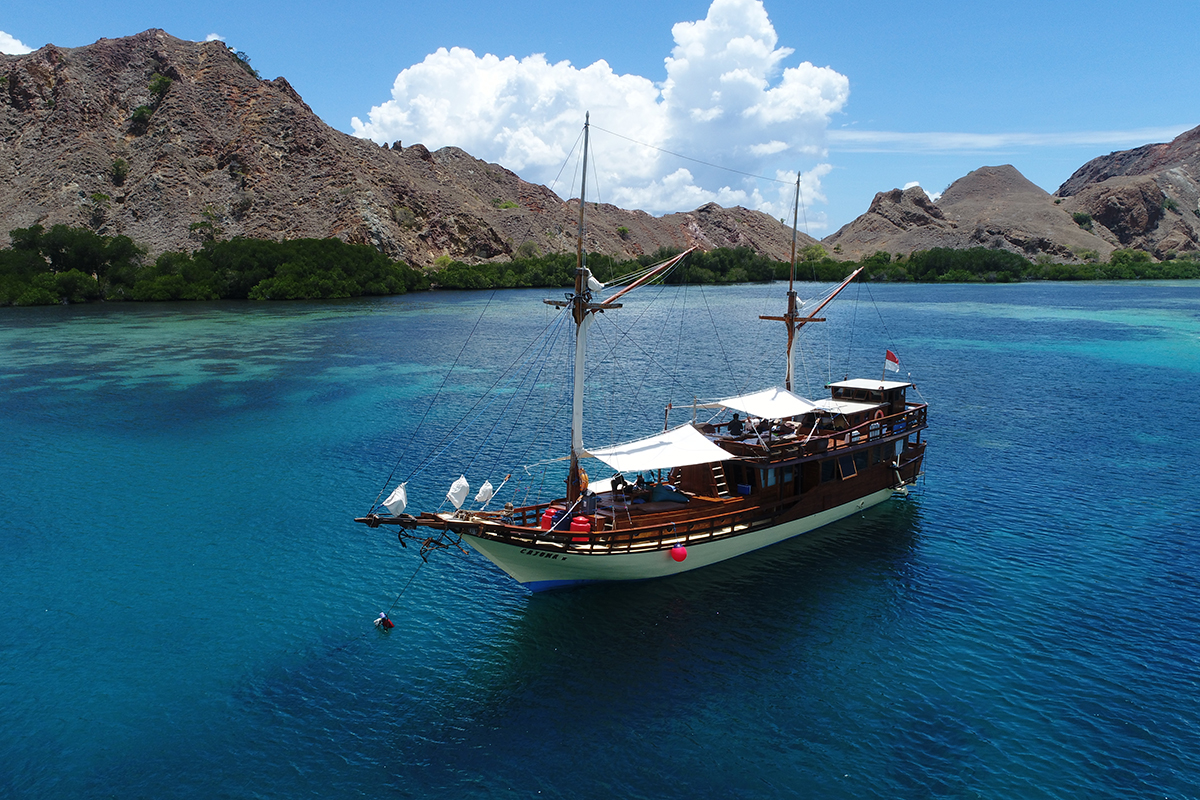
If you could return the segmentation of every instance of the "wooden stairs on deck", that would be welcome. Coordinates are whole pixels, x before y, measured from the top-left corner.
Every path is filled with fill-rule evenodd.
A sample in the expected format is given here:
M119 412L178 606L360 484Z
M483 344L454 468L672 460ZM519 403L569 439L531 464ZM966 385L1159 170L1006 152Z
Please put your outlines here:
M719 497L731 497L723 467L719 462L713 464L712 469L716 492Z

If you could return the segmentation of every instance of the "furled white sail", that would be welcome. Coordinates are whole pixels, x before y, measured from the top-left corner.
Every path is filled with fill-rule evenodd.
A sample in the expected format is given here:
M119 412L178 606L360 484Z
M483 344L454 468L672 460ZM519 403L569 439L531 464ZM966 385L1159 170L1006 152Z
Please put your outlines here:
M735 457L709 440L697 430L688 424L635 441L612 447L590 450L589 454L620 472L630 472L661 469L727 460Z
M446 496L449 501L453 504L456 510L461 508L469 492L469 484L464 476L460 475L460 479L455 480Z
M493 497L494 489L490 481L485 481L474 498L477 503L486 503Z
M394 516L400 515L405 509L407 505L406 486L406 482L398 485L395 489L384 502L384 506L388 508L389 512Z

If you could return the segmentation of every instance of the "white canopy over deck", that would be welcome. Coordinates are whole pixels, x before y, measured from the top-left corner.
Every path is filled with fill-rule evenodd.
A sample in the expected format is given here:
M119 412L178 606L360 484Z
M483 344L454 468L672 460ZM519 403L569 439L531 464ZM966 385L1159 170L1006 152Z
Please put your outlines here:
M727 460L735 457L718 446L689 424L631 442L615 446L590 450L587 454L598 459L619 472L631 472L662 469Z
M813 407L817 410L833 414L847 415L879 408L886 404L876 403L868 403L853 401L837 400L826 398L816 402Z
M913 385L911 382L864 379L860 378L834 382L827 384L827 388L837 388L860 389L879 391L883 391L895 389L906 388Z
M783 388L775 387L753 393L730 398L711 403L698 404L696 408L726 408L764 419L782 419L811 412L816 407L814 403Z

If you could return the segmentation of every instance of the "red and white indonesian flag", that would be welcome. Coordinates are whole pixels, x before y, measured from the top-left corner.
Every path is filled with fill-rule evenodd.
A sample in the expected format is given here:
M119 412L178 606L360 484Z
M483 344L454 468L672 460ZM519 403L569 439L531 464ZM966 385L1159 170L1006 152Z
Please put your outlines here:
M899 360L895 353L887 349L885 359L885 369L889 371L898 372L900 371Z

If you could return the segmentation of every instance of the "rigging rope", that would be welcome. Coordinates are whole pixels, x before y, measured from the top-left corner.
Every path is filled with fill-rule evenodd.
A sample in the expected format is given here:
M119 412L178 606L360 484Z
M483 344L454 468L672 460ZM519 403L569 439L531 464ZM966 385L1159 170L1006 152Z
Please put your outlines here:
M386 610L389 615L401 598L410 586L422 567L426 563L425 559L421 559L416 568L389 608Z
M555 178L551 183L549 188L554 192L554 187L557 183L575 151L583 137L583 129L581 128L576 140L563 162L558 173ZM570 188L573 190L573 180Z
M414 436L409 438L409 442L416 438L415 433L421 430L424 423L440 397L441 393L466 349L492 301L496 293L495 288L490 295L481 313L464 342L449 371L446 372L433 400L427 407L423 416L414 431ZM401 453L386 480L382 489L371 506L370 513L373 513L378 506L381 498L391 484L392 479L403 460L407 450L401 452Z
M852 309L851 323L849 329L849 334L847 345L847 354L844 368L848 370L853 358L854 336L857 318L857 312L862 290L863 282L858 282L856 294ZM845 373L848 377L848 372Z
M874 297L869 287L869 284L865 284L866 290L879 319L885 335L885 339L889 345L889 349L897 349L883 316Z
M487 442L500 423L501 419L506 417L517 397L515 390L502 410L497 416L491 427L483 437L483 441ZM546 364L546 359L539 359L536 363L534 359L539 355L535 354L525 361L522 367L535 363L539 364L536 378L540 378ZM520 420L530 400L531 395L527 393L516 419ZM482 447L475 449L475 454L467 465L467 470L473 467L478 456L482 451ZM546 345L539 353L544 353L547 349L551 349L558 334L546 340ZM528 371L523 377L519 374L514 376L514 387L519 385L529 376ZM501 453L510 439L515 426L510 426L508 434L500 448ZM481 410L477 416L481 415L491 405L490 401L488 406ZM566 326L559 325L560 331ZM561 319L566 315L558 315Z
M681 154L627 137L592 124L592 129L606 133L636 144L689 161L713 168L761 180L785 184L791 184L792 180L783 180L755 174L708 162Z
M652 300L646 303L638 314L623 331L614 318L611 323L620 335L619 339L614 343L610 349L601 356L602 361L608 358L622 342L622 340L630 340L631 332L653 306L666 288L665 278L679 268L677 263L648 285L659 285L659 290ZM651 362L665 373L666 369L648 352L639 345L636 340L631 340L632 346L640 352ZM664 261L639 272L629 273L636 278L644 276L665 262ZM622 285L615 282L606 283L606 286L615 285Z
M679 325L674 352L679 352L684 338L684 325L686 321L687 299L688 284L686 279L687 273L685 270L682 274L684 278L682 285L682 291L673 294L668 316L668 320L674 312L677 302L681 302L683 309L678 315L679 319ZM681 359L676 358L671 360L673 365L670 375L669 392L673 397L678 387L678 375Z
M707 299L703 284L700 288L701 296L713 327L715 337L731 381L735 380L732 364L720 336L713 313Z
M557 364L557 359L553 354L553 349L560 346L559 341L564 349L572 349L569 336L563 337L560 332L568 330L568 326L563 325L561 330L548 345L546 349L550 354L547 358L543 359L539 368L537 378L540 379L547 366ZM530 450L537 446L541 439L542 435L546 433L553 418L552 414L541 414L542 423L521 456L522 462ZM560 383L559 390L558 403L562 404L567 393L565 383ZM564 309L561 316L564 320L570 317L570 309Z
M425 459L409 479L434 462L464 435L478 418L492 406L495 401L495 388L511 373L519 374L521 367L532 362L534 355L530 355L517 369L512 365L501 374L488 390L483 393L469 412L443 439L435 453ZM552 347L558 336L558 332L567 327L561 323L570 316L567 309L561 309L551 322L543 331L517 358L522 358L531 350L536 342L544 341L545 347ZM545 364L544 358L539 369L539 377ZM547 331L551 332L551 336L546 336Z

